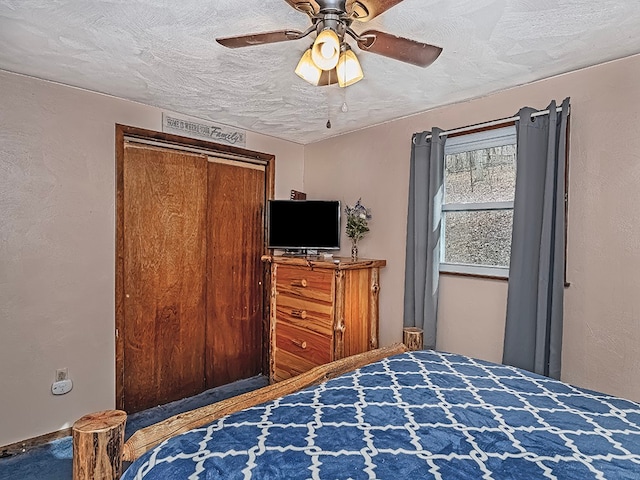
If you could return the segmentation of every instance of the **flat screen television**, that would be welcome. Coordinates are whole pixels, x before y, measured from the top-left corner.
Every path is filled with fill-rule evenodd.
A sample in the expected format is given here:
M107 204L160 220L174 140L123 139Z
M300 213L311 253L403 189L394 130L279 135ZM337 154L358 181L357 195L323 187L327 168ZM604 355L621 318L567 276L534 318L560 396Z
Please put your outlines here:
M334 200L269 200L267 216L267 235L269 248L286 250L290 253L306 253L310 250L336 250L340 248L340 201Z

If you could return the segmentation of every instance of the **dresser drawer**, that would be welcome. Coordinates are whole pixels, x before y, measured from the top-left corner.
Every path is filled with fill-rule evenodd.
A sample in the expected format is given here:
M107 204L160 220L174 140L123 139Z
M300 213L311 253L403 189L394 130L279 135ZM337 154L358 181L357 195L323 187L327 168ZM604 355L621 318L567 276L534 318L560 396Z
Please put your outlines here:
M280 322L285 322L328 336L332 335L333 331L334 305L330 303L309 300L304 298L288 295L290 294L279 294L276 298L276 320Z
M298 327L285 322L276 321L275 336L275 368L293 372L301 373L314 367L331 361L333 352L332 337L314 332L307 329Z
M284 265L277 266L276 285L276 290L278 295L283 294L292 297L297 297L305 299L328 303L333 303L334 293L334 274L333 270L319 269L314 269L303 267Z

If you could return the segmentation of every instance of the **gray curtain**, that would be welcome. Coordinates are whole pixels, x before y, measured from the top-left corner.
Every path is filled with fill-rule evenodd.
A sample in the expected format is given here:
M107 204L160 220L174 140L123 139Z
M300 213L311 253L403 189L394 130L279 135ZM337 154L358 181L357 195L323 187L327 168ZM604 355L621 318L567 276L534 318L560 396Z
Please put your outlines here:
M410 175L407 232L405 276L404 315L404 326L423 328L424 334L424 347L434 349L436 341L436 318L438 302L438 288L441 212L443 189L444 147L445 139L440 137L442 130L435 128L430 132L417 133L413 137L410 164Z
M562 103L562 112L557 113L555 100L549 106L549 114L532 118L533 108L523 108L519 113L520 119L517 123L517 167L514 206L514 212L503 363L555 378L560 379L562 337L565 249L565 208L564 204L565 186L566 137L569 106L569 97Z

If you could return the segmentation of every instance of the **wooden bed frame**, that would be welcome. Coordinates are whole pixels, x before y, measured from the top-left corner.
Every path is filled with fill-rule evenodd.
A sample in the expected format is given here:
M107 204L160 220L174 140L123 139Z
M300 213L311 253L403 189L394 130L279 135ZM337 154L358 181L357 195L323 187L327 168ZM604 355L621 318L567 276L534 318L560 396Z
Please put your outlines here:
M200 408L174 416L151 426L137 430L125 444L124 436L126 413L120 410L109 410L86 415L74 423L72 431L73 441L73 480L119 479L122 473L122 461L133 461L149 450L169 438L207 424L226 415L273 400L312 385L315 385L384 358L411 350L417 350L414 332L410 348L400 343L344 358L312 369L298 376ZM409 343L405 333L405 342Z

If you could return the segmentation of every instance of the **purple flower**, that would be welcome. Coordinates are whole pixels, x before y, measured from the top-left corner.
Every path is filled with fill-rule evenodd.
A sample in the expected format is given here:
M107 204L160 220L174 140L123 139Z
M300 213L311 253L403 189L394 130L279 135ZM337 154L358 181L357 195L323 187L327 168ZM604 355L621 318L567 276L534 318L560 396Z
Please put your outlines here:
M372 217L370 210L361 203L361 199L360 197L352 208L348 205L345 206L345 212L347 216L346 234L354 243L361 239L369 231L368 222Z

